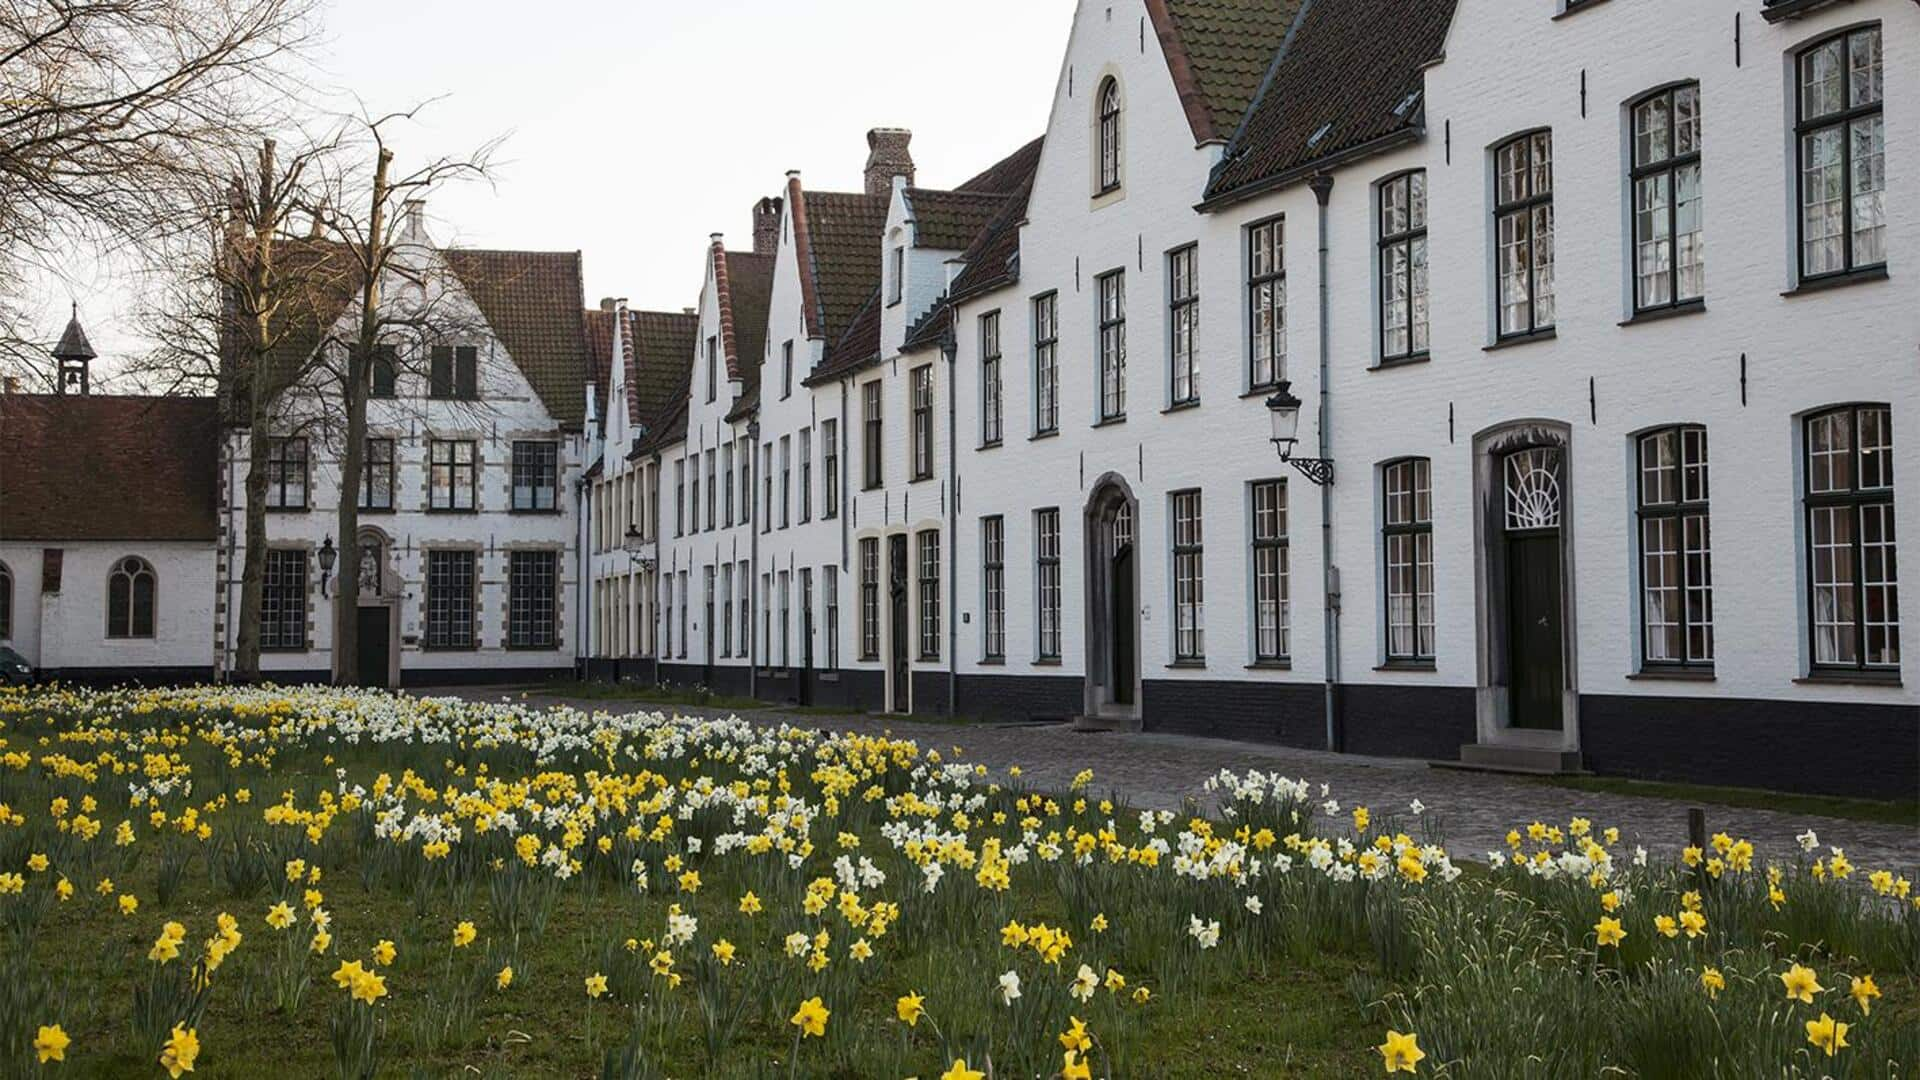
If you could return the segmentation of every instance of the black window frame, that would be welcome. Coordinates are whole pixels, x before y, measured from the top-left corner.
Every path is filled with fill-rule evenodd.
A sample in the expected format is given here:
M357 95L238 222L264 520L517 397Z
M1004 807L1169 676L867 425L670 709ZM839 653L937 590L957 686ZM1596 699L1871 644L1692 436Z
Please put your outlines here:
M264 553L261 593L261 612L259 626L259 649L264 652L297 652L308 650L307 612L308 558L306 549L291 547L269 547Z
M1057 506L1034 510L1035 596L1036 634L1035 639L1035 655L1038 662L1059 662L1062 655L1062 604L1061 515Z
M1126 420L1126 271L1124 267L1103 272L1095 278L1097 386L1097 424L1115 423Z
M1493 147L1493 181L1494 321L1496 340L1503 341L1542 335L1554 330L1557 324L1557 246L1555 240L1557 215L1554 206L1552 129L1536 128L1506 138ZM1501 226L1509 217L1526 221L1527 327L1509 331L1502 320L1506 306L1501 292L1504 270L1501 264ZM1527 193L1504 200L1501 194L1501 163L1504 154L1516 147L1524 149ZM1544 207L1547 217L1548 252L1547 277L1554 282L1548 295L1550 316L1543 322L1540 317L1541 302L1538 210ZM1544 192L1538 189L1535 139L1546 137L1547 185Z
M1058 433L1059 428L1058 359L1058 292L1049 290L1032 298L1034 411L1032 419L1034 438Z
M508 572L509 585L507 646L511 649L546 650L559 648L558 615L559 578L559 552L552 549L510 550Z
M470 439L447 439L429 438L429 495L427 511L431 513L474 513L479 511L478 485L479 460L478 441ZM461 463L458 452L459 447L466 447L470 460ZM455 493L462 490L467 491L467 504L463 506ZM442 447L448 448L447 461L439 460ZM446 504L440 504L440 493L443 489L448 493ZM435 482L443 473L447 479L445 487ZM457 483L464 472L465 485Z
M778 446L780 473L779 527L783 529L789 528L791 523L792 483L792 435L782 434L778 440Z
M980 449L1001 446L1004 436L1001 330L1001 312L997 309L978 316L980 351L980 398L981 418Z
M305 511L310 508L311 482L309 443L305 436L269 436L268 441L266 507L268 511ZM289 488L297 478L298 501L289 500Z
M559 442L552 440L515 440L511 446L510 511L517 513L559 513L561 509L559 497ZM522 505L523 478L533 481L523 487L531 493L532 505ZM540 494L545 491L548 505L540 505ZM544 475L545 484L539 482Z
M1636 552L1638 559L1639 660L1642 670L1712 671L1714 667L1714 633L1711 564L1710 461L1706 427L1695 424L1676 424L1643 432L1635 438ZM1651 559L1669 555L1677 557L1678 585L1668 586L1662 573L1660 589L1678 589L1677 619L1681 656L1655 656L1650 601ZM1649 547L1649 530L1670 527L1672 531L1656 550ZM1657 455L1662 440L1667 441L1673 456L1664 463ZM1694 604L1695 595L1704 596L1704 619ZM1696 642L1704 642L1704 649L1696 650ZM1649 450L1657 454L1650 463Z
M910 482L917 482L932 479L935 469L933 418L933 364L926 364L910 369L908 376L911 445Z
M1122 145L1121 122L1123 107L1117 78L1109 75L1100 84L1096 98L1097 120L1097 196L1103 196L1118 190L1122 185Z
M397 398L398 368L396 347L388 342L375 345L368 373L369 381L368 396L370 400L389 400Z
M1820 409L1802 417L1802 508L1807 563L1805 609L1810 673L1897 680L1901 669L1897 565L1897 531L1893 531L1897 491L1893 476L1892 409L1889 403L1858 402ZM1818 592L1819 588L1815 517L1818 512L1849 510L1849 590L1853 611L1850 645L1855 658L1850 662L1819 659ZM1865 526L1869 509L1883 511L1888 544L1893 548L1894 579L1877 583L1888 589L1892 614L1884 635L1892 641L1892 661L1869 662L1868 596ZM1815 424L1843 414L1847 417L1847 486L1815 491ZM1877 427L1887 441L1871 451L1863 448L1861 418L1866 413L1878 414ZM1870 466L1882 482L1868 485L1861 479L1869 472L1868 452L1884 457Z
M157 573L150 562L138 556L126 556L117 560L109 574L107 605L107 639L154 639L157 620Z
M1278 664L1287 662L1291 655L1291 574L1289 489L1285 478L1267 478L1250 482L1248 486L1249 512L1249 561L1252 601L1250 607L1254 664ZM1263 607L1269 603L1273 606L1272 648L1267 647L1263 636L1269 632L1264 624ZM1263 576L1268 561L1272 562L1272 599L1265 599ZM1262 508L1263 495L1268 497L1268 507Z
M825 668L829 671L837 670L839 665L839 607L837 591L839 572L839 566L830 563L822 566L822 591L825 627Z
M810 426L801 428L798 434L796 450L798 462L799 482L797 496L797 515L799 523L804 524L812 521L812 452L813 430Z
M675 489L675 537L686 535L686 463L684 456L674 461Z
M708 448L704 452L706 479L706 492L705 515L706 527L709 531L718 527L717 503L720 484L717 477L718 457L717 448Z
M395 438L371 435L366 438L362 455L362 471L359 496L359 509L364 512L393 512L396 508L397 482L397 444ZM385 500L377 502L374 496L381 486L377 481L384 480Z
M478 400L478 347L473 345L434 345L430 347L429 382L428 398L439 400Z
M733 440L729 440L721 446L720 480L723 490L721 502L723 514L722 519L722 528L731 528L735 523L735 481L734 466L735 444Z
M1854 245L1854 179L1853 128L1856 123L1878 116L1881 121L1883 156L1885 139L1884 32L1882 24L1875 22L1835 31L1802 46L1794 52L1792 90L1795 105L1794 120L1796 266L1798 281L1806 283L1881 271L1887 266L1884 237L1880 260L1856 264ZM1829 128L1840 128L1842 265L1836 270L1810 274L1807 269L1806 212L1806 144L1808 135ZM1841 41L1839 98L1842 106L1836 111L1812 117L1806 116L1805 65L1811 56L1836 41ZM1852 106L1853 72L1851 61L1852 39L1856 34L1879 34L1882 82L1880 97L1865 105ZM1886 185L1883 160L1880 192L1885 230Z
M879 578L880 574L879 539L875 537L863 537L859 542L861 607L860 612L860 661L875 661L879 659L880 638L879 625Z
M1433 667L1437 652L1437 603L1433 562L1431 459L1410 455L1386 461L1380 466L1382 603L1384 630L1382 643L1386 666ZM1395 539L1406 538L1409 558L1404 562L1411 586L1408 596L1411 649L1396 649L1394 642L1394 602ZM1430 637L1423 650L1420 639L1420 575L1422 566L1421 537L1425 537L1425 564L1428 577L1427 597ZM1395 512L1395 498L1406 499L1408 516L1402 517ZM1407 469L1408 486L1396 488L1395 479L1400 469Z
M915 538L916 584L918 596L918 660L925 662L939 661L941 654L941 608L940 591L942 574L940 565L941 537L937 527L917 531Z
M781 399L786 401L792 394L794 347L793 340L788 340L782 343L782 369L781 374L782 382Z
M821 422L821 437L823 500L822 519L834 519L838 517L840 484L839 469L838 418L824 418Z
M432 651L472 651L478 649L479 641L476 622L476 588L478 577L478 553L469 548L439 548L426 551L425 614L421 648Z
M714 404L718 395L718 335L709 335L705 342L705 402Z
M1174 662L1178 664L1203 664L1206 657L1204 581L1204 501L1200 488L1185 488L1168 492L1171 568L1171 605L1174 629L1172 637Z
M1700 270L1700 292L1682 297L1679 252L1680 173L1691 166L1695 171L1697 200L1704 200L1704 172L1700 147L1703 134L1700 85L1696 80L1668 85L1644 94L1629 103L1627 111L1629 144L1627 185L1630 217L1629 258L1633 310L1636 315L1700 305L1704 300L1704 258ZM1667 300L1650 302L1642 296L1640 253L1642 244L1658 238L1641 236L1642 216L1638 191L1643 182L1665 177L1665 224ZM1641 160L1641 110L1659 101L1665 101L1667 123L1663 155ZM1692 93L1695 130L1692 151L1678 152L1679 108L1681 93Z
M1005 637L1005 539L1004 518L999 515L981 517L982 587L982 661L1004 662L1006 656Z
M1173 249L1166 253L1166 269L1168 316L1168 400L1171 407L1194 405L1200 403L1198 342L1199 290L1197 248L1196 241Z
M13 635L14 577L10 567L5 562L0 562L0 641L11 640Z
M863 460L863 490L872 490L882 487L884 482L883 453L884 418L883 413L883 387L879 379L862 384Z
M1428 230L1430 209L1425 168L1413 168L1392 174L1376 182L1375 221L1379 282L1376 343L1378 362L1381 366L1418 362L1430 358L1431 324ZM1392 350L1387 342L1391 326L1387 309L1393 301L1389 283L1404 284L1406 309L1405 325L1406 349ZM1389 192L1400 188L1405 225L1397 228L1389 223ZM1425 341L1416 339L1416 313L1425 310ZM1397 254L1403 259L1404 276L1395 273L1394 260Z
M1277 386L1285 377L1287 365L1287 300L1285 218L1284 213L1250 223L1245 229L1247 347L1246 386L1249 394ZM1263 380L1259 368L1263 342L1267 351L1266 361L1271 369ZM1264 302L1268 320L1264 330L1260 324Z

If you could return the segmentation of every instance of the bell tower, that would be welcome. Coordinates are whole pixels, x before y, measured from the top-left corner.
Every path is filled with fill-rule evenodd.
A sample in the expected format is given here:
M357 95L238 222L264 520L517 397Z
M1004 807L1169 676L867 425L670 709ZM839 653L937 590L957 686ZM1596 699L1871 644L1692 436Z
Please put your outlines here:
M59 342L52 352L57 364L56 392L62 394L72 391L84 396L90 392L89 362L97 356L77 318L77 304L75 302L70 320Z

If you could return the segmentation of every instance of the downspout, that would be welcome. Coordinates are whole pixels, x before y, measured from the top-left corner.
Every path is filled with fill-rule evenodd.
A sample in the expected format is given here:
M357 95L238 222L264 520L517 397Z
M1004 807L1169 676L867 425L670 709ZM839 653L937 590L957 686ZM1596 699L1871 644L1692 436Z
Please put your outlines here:
M225 578L226 603L223 619L225 630L219 656L218 681L227 683L233 668L236 603L235 589L239 583L233 571L237 548L235 521L237 462L233 449L233 440L230 433L226 440L227 522Z
M956 361L957 346L951 312L948 325L942 336L941 345L948 373L947 411L949 443L948 453L947 544L947 560L948 690L947 713L950 718L957 715L957 627L959 614L957 604L957 524L959 499L957 465L957 384Z
M1318 456L1331 459L1330 412L1330 292L1328 276L1330 223L1328 205L1333 182L1331 174L1319 173L1308 182L1317 200L1318 250L1318 393L1319 399ZM1340 596L1337 568L1333 560L1332 482L1319 485L1323 563L1323 608L1325 671L1325 729L1327 750L1337 752L1337 686L1339 678L1338 615Z
M584 472L575 482L576 516L577 523L574 547L576 556L576 630L574 645L576 655L575 678L584 679L589 669L592 649L589 639L589 608L591 588L587 549L593 534L590 501L586 496L588 482ZM603 448L602 467L604 472L606 458Z
M770 507L762 506L761 515L769 517L767 522L751 518L750 532L749 617L748 641L749 645L749 696L758 699L757 676L761 648L767 647L768 642L756 641L753 614L759 611L759 604L767 599L757 595L759 572L759 538L763 526L770 524ZM749 473L748 498L754 498L762 478L758 475L759 445L761 427L756 410L748 424L749 442Z
M650 530L653 537L655 550L652 589L654 604L649 622L654 630L654 638L650 645L653 661L654 684L657 688L660 684L660 603L661 575L659 557L661 550L660 508L662 455L657 449L651 456L651 513Z
M839 444L836 455L836 467L840 475L836 479L839 505L835 507L836 516L839 520L841 549L840 556L841 576L845 576L850 568L850 542L849 521L850 515L848 511L850 466L848 459L850 445L849 420L849 381L843 377L839 382L840 394L840 410L836 433Z

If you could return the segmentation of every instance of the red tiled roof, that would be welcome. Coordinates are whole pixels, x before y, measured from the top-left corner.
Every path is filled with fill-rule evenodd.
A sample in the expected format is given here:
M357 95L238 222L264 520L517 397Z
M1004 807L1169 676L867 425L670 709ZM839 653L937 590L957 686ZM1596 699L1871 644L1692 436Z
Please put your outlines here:
M73 540L214 540L217 536L220 426L217 401L211 397L163 397L0 394L0 539L44 541Z
M1423 124L1423 68L1440 55L1456 0L1343 0L1308 4L1261 94L1209 180L1205 199L1213 201L1256 192L1301 176L1330 161L1393 136L1417 134Z

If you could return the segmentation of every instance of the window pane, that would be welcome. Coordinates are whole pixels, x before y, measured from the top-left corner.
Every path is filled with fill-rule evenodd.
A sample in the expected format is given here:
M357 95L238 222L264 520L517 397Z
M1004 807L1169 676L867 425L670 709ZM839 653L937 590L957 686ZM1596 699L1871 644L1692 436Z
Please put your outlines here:
M1803 271L1810 275L1844 270L1844 170L1842 159L1844 144L1842 128L1836 126L1808 133L1801 140L1801 178Z
M1812 555L1813 620L1813 649L1816 662L1830 664L1851 664L1856 662L1853 551L1854 518L1851 506L1814 507L1809 513L1809 530Z
M1813 48L1802 55L1800 76L1801 92L1801 119L1814 119L1840 110L1842 76L1841 71L1842 41L1835 39Z
M1849 107L1856 107L1880 103L1883 98L1883 82L1881 32L1878 26L1854 32L1848 37L1849 65Z
M1851 178L1853 266L1867 266L1885 261L1885 220L1884 121L1882 116L1874 115L1849 124Z
M1634 164L1638 166L1664 160L1673 155L1670 144L1670 101L1664 92L1640 104L1634 111Z

